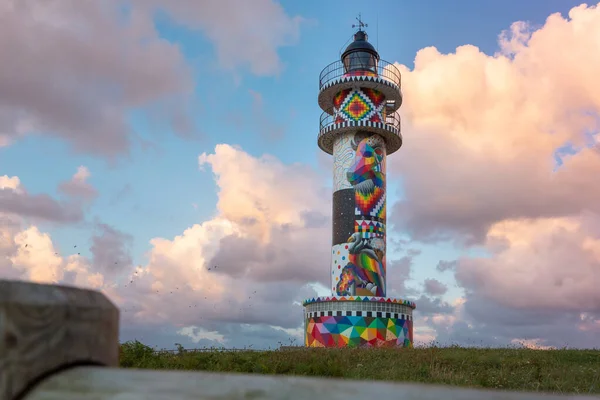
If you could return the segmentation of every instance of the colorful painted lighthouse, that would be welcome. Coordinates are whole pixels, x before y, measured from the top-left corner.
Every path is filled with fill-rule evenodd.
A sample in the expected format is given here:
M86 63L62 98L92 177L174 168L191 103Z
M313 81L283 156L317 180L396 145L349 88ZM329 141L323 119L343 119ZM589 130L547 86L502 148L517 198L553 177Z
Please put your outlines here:
M305 345L312 347L413 346L413 312L415 303L405 300L386 297L386 157L399 149L402 144L400 118L397 112L402 102L400 71L392 64L381 60L375 48L369 43L364 24L359 17L354 40L341 55L341 59L325 67L320 75L318 102L322 110L318 143L320 149L333 156L333 223L331 257L331 296L305 300Z

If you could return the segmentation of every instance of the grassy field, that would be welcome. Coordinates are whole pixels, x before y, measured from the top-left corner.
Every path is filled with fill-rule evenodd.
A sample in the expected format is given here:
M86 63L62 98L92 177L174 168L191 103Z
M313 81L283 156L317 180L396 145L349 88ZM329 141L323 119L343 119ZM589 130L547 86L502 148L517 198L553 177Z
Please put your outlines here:
M481 349L453 347L432 347L408 349L298 349L280 351L249 351L233 352L225 351L187 352L182 349L175 353L161 352L157 353L151 348L137 341L121 344L121 367L160 369L165 369L314 376L446 384L467 387L491 388L506 390L533 391L560 393L600 394L600 350L533 350L522 348Z

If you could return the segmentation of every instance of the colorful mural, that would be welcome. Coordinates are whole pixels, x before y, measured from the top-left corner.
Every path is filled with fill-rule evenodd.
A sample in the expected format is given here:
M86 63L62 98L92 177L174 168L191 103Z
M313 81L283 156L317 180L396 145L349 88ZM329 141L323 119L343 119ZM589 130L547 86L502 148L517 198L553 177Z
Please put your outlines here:
M305 346L314 347L413 347L413 321L404 319L352 316L321 316L306 318Z
M378 135L373 135L362 139L358 143L356 140L351 143L352 147L355 151L355 162L349 169L347 173L347 179L353 187L355 191L355 215L363 217L375 217L385 220L385 166L386 156L385 143L382 137Z
M351 71L344 74L343 77L356 76L362 76L377 77L379 76L376 72L368 70L353 70L355 71Z
M385 141L378 135L369 135L362 133L357 133L349 144L354 152L354 160L346 172L347 180L352 187L354 198L336 196L338 201L353 202L354 215L335 214L336 208L349 210L349 206L334 205L334 217L348 221L352 218L353 232L343 243L333 243L332 252L332 292L340 296L373 296L384 297L386 292L385 254L386 250L385 233ZM350 224L334 223L334 229L348 229ZM339 237L342 232L334 232L334 242Z
M336 284L336 288L335 293L339 295L361 295L385 297L385 265L383 261L385 253L385 242L383 238L364 238L360 232L355 232L348 240L348 263L342 268L339 280Z
M379 123L384 121L383 114L385 103L385 97L382 92L374 89L366 88L358 88L354 89L346 89L341 91L336 94L333 100L334 114L334 123L366 121Z
M385 235L385 224L379 221L363 220L355 220L355 232L360 233L363 238L376 238L374 237L383 238Z
M342 275L342 268L344 268L348 262L349 250L348 252L349 245L345 243L336 245L332 246L331 269L331 281L332 293L336 293L336 287L339 282Z

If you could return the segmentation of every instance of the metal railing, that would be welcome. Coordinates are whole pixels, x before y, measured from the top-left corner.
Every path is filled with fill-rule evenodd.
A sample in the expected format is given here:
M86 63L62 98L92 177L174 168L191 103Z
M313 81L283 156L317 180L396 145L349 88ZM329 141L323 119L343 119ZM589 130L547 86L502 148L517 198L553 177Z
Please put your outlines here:
M379 60L377 65L373 71L365 69L360 71L347 71L342 61L338 60L328 65L321 71L319 79L319 91L328 83L336 79L346 76L377 76L393 83L399 87L401 87L401 74L398 68L393 64L383 60Z
M322 113L320 119L320 127L319 132L323 132L327 128L335 123L348 122L344 120L340 121L335 121L341 119L338 114L334 108L330 108ZM401 118L398 112L394 112L386 113L384 112L382 116L383 118L383 123L387 126L394 128L400 131L401 125ZM361 121L360 123L355 123L356 127L362 125ZM352 121L348 123L352 125Z

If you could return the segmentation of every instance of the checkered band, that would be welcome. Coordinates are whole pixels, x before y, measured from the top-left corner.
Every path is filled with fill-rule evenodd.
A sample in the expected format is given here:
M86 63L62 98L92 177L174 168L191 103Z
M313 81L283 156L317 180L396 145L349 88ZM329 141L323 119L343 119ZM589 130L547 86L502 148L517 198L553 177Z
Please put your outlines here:
M392 318L388 314L392 315L399 314L412 317L413 309L407 305L395 303L361 302L320 302L310 304L305 307L305 314L313 316L325 316L329 315L338 316L342 315L353 316L368 316ZM321 315L322 311L326 314ZM339 311L343 314L338 314Z
M344 316L366 317L383 318L387 318L400 319L409 321L413 321L413 316L410 314L395 313L378 311L362 311L354 310L350 311L331 310L325 311L305 312L305 318L314 318L328 316L335 316L339 317Z
M399 130L394 126L390 124L386 124L381 122L363 121L344 121L334 123L327 126L322 130L321 129L320 135L323 135L327 133L335 130L351 128L374 128L372 129L365 129L371 131L378 133L375 129L387 131L399 136Z
M348 304L351 303L375 303L398 304L407 306L414 310L417 305L413 302L408 300L397 298L391 298L371 296L328 296L324 297L319 297L307 299L303 301L303 306L307 307L309 305L315 303L331 303L336 302ZM340 307L346 307L345 305Z

